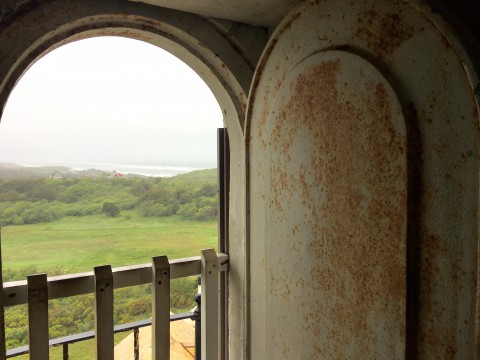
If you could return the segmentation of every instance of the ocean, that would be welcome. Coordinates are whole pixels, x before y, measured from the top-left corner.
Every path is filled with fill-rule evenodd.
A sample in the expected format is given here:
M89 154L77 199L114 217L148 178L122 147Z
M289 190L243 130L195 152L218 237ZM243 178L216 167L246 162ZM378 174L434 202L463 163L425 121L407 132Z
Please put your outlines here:
M146 176L161 177L169 177L184 173L186 173L207 168L212 168L216 166L205 167L183 166L148 165L134 164L104 163L85 162L87 163L73 162L59 161L57 162L47 162L23 163L20 165L37 167L40 166L64 166L76 170L83 170L94 169L112 172L116 171L123 174L137 174Z

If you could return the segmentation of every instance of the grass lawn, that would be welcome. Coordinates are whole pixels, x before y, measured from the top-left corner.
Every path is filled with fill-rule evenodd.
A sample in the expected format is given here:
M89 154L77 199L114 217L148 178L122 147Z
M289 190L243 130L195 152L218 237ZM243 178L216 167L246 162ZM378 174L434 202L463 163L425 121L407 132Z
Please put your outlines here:
M217 247L217 222L186 221L178 217L150 218L137 217L134 212L123 212L121 216L113 218L102 215L96 215L81 217L68 217L54 222L30 225L8 226L2 228L2 248L3 268L13 270L34 266L38 272L45 272L56 267L61 267L70 273L89 271L95 266L109 264L115 267L133 264L150 263L152 256L165 255L172 259L199 255L200 249Z
M72 344L69 344L69 358L79 360L91 360L95 359L95 343L94 339L91 339ZM54 348L50 348L50 360L63 360L63 348L60 346ZM122 333L118 333L114 335L114 341L115 345L125 338L131 332L124 332ZM26 354L13 358L19 360L28 360L30 355ZM133 353L132 356L133 359Z
M136 217L136 213L123 211L121 216L113 218L102 215L64 218L55 222L30 225L8 226L2 228L1 246L4 270L19 270L33 267L39 272L45 272L60 267L65 272L71 273L89 271L95 266L105 264L119 266L151 262L152 256L165 255L172 259L199 255L201 248L217 248L217 222L185 221L179 217L151 218ZM70 358L84 360L95 358L95 344L93 339L69 345ZM54 360L62 360L62 347L50 348L50 358ZM115 343L121 341L128 333L115 334ZM17 357L17 359L28 359L28 355Z

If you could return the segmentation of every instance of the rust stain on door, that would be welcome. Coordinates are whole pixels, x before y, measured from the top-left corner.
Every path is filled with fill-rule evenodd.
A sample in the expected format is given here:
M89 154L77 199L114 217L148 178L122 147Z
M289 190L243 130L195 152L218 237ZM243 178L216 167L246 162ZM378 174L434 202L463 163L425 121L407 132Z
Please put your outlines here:
M314 55L302 63L291 73L278 95L269 118L266 138L270 146L266 155L268 170L265 188L267 199L266 220L268 291L271 296L268 317L271 353L283 358L294 358L294 353L284 353L281 349L293 349L296 340L305 342L300 352L303 357L355 358L374 355L386 358L401 358L404 350L406 279L405 241L406 237L406 191L407 177L406 154L406 136L401 108L390 86L373 67L354 55L337 51ZM284 326L292 329L292 342L285 345Z

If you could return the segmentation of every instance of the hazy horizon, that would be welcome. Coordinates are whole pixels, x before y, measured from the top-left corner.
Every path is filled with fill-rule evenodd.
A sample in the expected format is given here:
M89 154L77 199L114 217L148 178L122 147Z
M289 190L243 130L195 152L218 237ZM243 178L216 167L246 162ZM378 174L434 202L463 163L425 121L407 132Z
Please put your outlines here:
M103 163L81 163L59 162L43 162L32 164L24 164L9 162L8 163L0 162L0 168L14 168L18 166L29 168L52 167L64 167L74 171L95 170L99 170L107 172L118 172L122 174L132 174L156 177L169 177L195 171L216 168L216 166L197 167L185 166L135 164Z
M200 77L184 63L162 49L143 42L123 38L101 37L68 44L46 55L31 67L13 90L5 108L0 125L0 162L29 165L50 164L127 164L141 166L166 166L194 168L196 169L216 167L216 128L222 127L222 114L219 106L210 90Z

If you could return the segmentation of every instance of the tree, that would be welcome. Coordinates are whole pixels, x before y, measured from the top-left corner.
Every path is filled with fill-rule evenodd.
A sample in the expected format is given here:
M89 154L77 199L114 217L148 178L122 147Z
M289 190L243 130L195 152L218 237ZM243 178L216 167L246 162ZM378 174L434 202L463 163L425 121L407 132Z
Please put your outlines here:
M104 202L102 211L108 216L113 217L117 217L120 213L120 209L116 204L108 202Z

